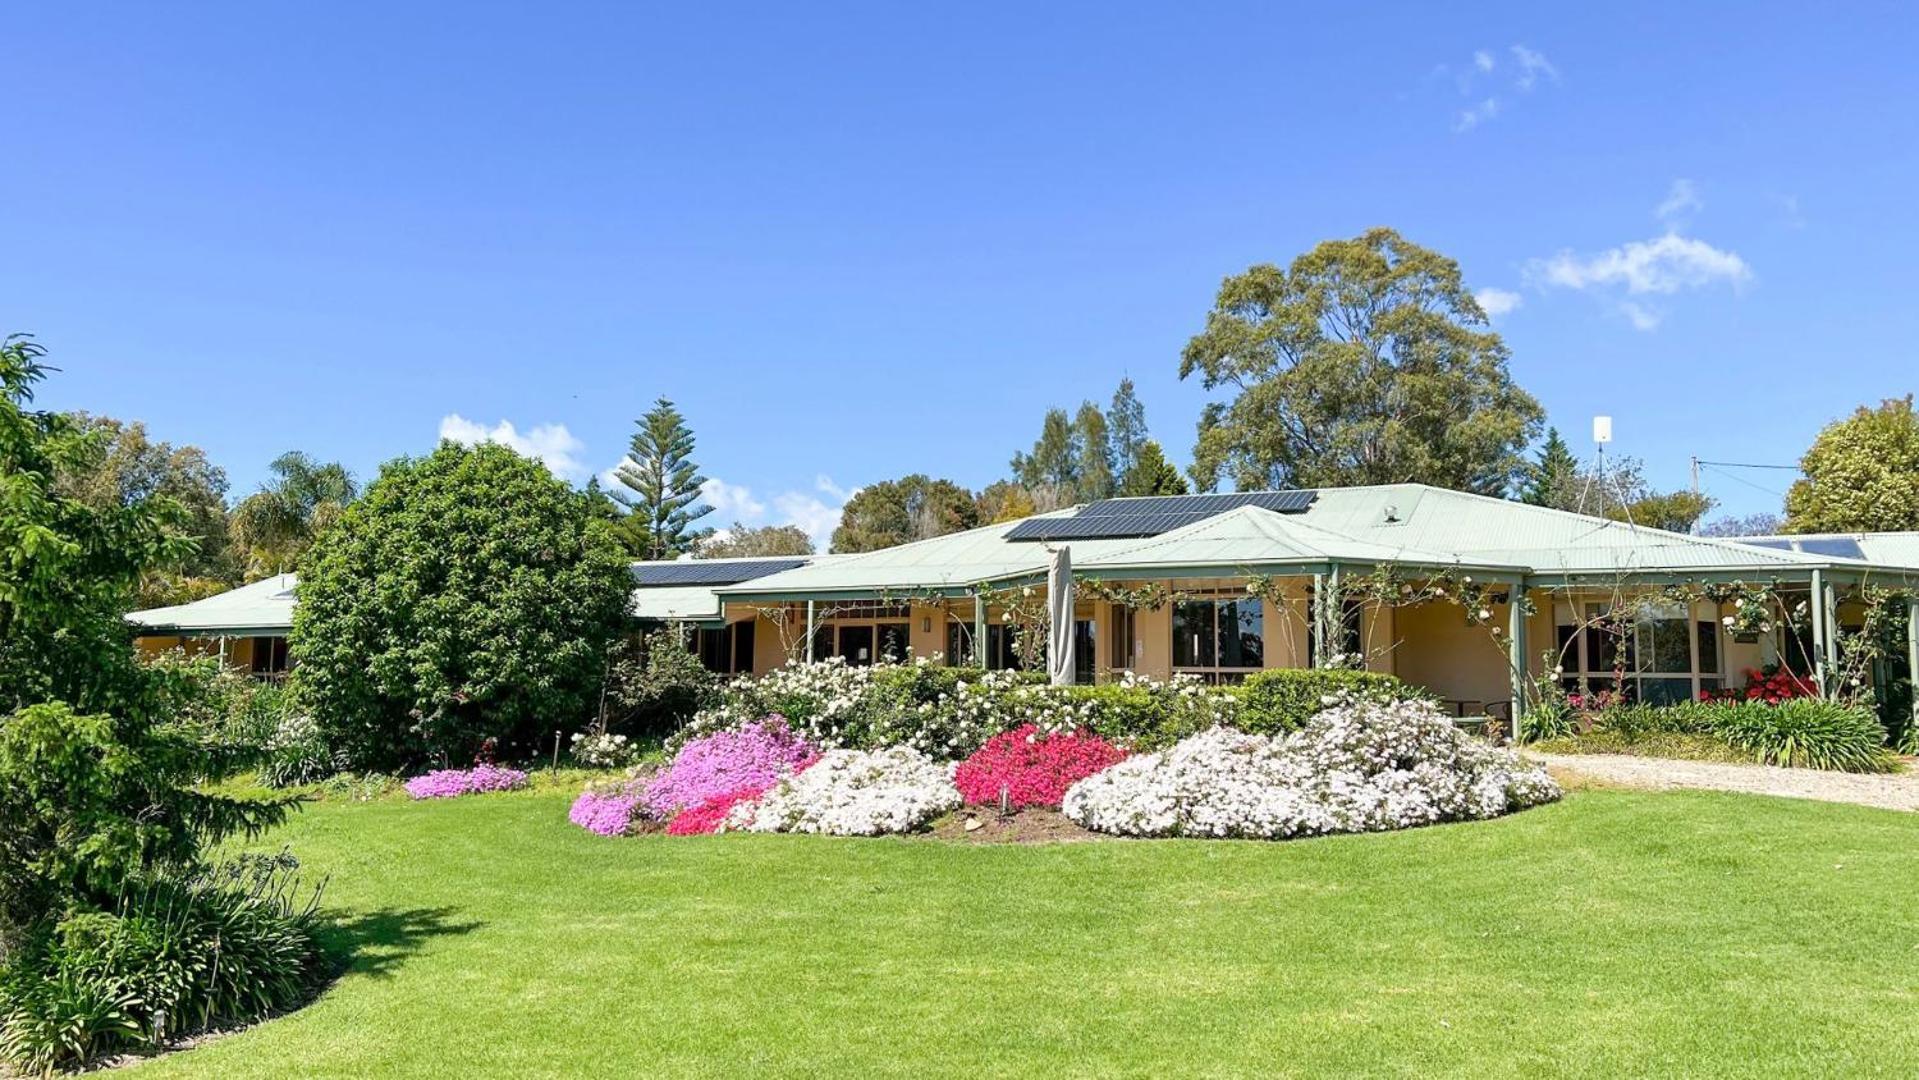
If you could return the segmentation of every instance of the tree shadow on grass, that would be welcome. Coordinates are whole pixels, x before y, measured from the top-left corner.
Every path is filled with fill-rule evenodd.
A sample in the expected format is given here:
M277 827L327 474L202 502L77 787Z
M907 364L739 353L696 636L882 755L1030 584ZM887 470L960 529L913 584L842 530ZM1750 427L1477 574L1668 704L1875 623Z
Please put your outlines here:
M328 920L318 935L323 948L334 959L341 974L353 973L384 979L432 938L468 934L484 926L481 922L455 919L458 910L450 907L429 908L382 908L341 913Z

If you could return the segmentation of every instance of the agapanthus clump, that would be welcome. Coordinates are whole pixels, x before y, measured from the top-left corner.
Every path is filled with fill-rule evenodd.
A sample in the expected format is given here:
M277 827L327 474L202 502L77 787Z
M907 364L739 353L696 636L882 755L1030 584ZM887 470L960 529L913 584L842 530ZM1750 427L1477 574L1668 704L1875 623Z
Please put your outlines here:
M783 779L755 801L738 803L728 815L727 827L764 832L793 832L838 835L876 835L906 832L923 827L935 817L960 807L962 799L952 782L952 769L909 747L897 746L875 751L831 750L803 771Z
M1065 815L1088 828L1125 835L1266 838L1397 829L1445 821L1488 818L1559 798L1559 789L1541 767L1462 733L1429 702L1352 702L1320 712L1299 731L1283 737L1253 735L1220 728L1189 737L1163 752L1135 757L1072 785L1062 802Z
M524 771L487 764L480 764L470 769L458 770L437 770L406 780L404 788L413 799L449 798L467 795L513 790L526 786L529 775Z
M1043 733L1035 724L1027 724L996 736L955 768L954 783L967 803L998 804L1003 798L1008 807L1058 807L1068 787L1127 758L1127 752L1086 731Z
M655 815L664 819L716 796L747 788L765 788L817 757L814 747L790 729L782 717L770 715L762 720L747 722L734 729L719 731L687 742L664 771L647 786L644 797L646 807Z

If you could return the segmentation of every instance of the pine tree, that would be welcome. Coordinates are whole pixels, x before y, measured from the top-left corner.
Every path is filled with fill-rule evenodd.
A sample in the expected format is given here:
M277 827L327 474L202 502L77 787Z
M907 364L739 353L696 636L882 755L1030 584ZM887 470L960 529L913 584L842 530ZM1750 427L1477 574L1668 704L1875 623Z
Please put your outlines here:
M1040 435L1030 454L1015 454L1011 462L1011 467L1016 479L1030 490L1049 489L1069 497L1077 491L1080 464L1073 425L1064 409L1055 408L1047 410Z
M1074 427L1074 441L1078 456L1078 481L1076 487L1076 501L1089 502L1112 497L1116 484L1116 474L1106 417L1092 401L1083 402L1076 417Z
M1184 495L1189 493L1187 482L1177 469L1165 458L1163 451L1157 442L1149 439L1144 441L1132 466L1121 479L1118 494L1127 497L1144 496Z
M632 554L646 559L668 559L689 552L713 530L694 528L692 523L712 512L711 507L699 501L704 481L691 457L695 444L694 435L672 403L663 397L639 420L626 457L614 474L618 486L610 494L630 512L620 535Z
M1548 430L1546 441L1539 451L1537 460L1527 466L1527 474L1520 500L1531 505L1550 506L1562 505L1579 479L1579 463L1555 427Z
M1122 377L1106 416L1111 446L1113 474L1122 478L1132 472L1148 441L1147 427L1143 404L1137 398L1133 381Z

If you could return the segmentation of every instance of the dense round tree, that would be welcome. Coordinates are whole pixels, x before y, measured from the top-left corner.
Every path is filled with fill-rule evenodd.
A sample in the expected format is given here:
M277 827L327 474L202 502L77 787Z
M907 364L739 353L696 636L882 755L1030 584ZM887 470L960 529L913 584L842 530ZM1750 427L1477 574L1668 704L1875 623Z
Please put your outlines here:
M1785 501L1788 532L1840 532L1907 531L1919 529L1919 414L1915 414L1912 395L1884 401L1877 409L1859 408L1852 416L1825 427L1800 461L1804 478L1791 485Z
M631 576L609 524L584 495L554 478L541 464L496 444L467 447L445 442L429 457L397 460L315 542L302 562L291 647L298 660L295 689L332 745L356 767L390 769L447 761L464 764L488 737L499 740L501 754L529 754L556 730L577 729L592 713L611 641L623 631Z

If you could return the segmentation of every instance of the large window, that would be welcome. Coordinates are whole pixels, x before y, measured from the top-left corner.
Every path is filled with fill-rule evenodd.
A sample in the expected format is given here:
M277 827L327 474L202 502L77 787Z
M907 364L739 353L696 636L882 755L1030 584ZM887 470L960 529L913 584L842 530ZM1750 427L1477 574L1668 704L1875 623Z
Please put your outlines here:
M700 628L695 631L692 647L708 670L722 674L749 674L753 671L755 644L755 622L747 620L716 628Z
M1572 609L1565 605L1558 606L1558 641L1565 673L1561 682L1569 690L1621 690L1631 698L1657 705L1689 700L1725 685L1717 620L1697 617L1685 605L1651 604L1618 619L1606 619L1607 605L1590 603L1582 607L1583 632L1571 622Z
M1136 626L1136 613L1134 609L1117 604L1110 605L1107 667L1113 671L1131 670L1134 665L1134 657Z
M254 677L264 679L276 679L284 677L290 668L290 660L288 650L288 639L284 637L262 637L252 639L249 671Z
M819 661L838 656L850 666L869 666L882 661L902 662L908 658L910 647L910 624L905 622L868 622L842 623L834 622L816 627L811 649L812 659Z
M1263 604L1256 598L1237 595L1212 599L1183 600L1175 603L1172 618L1172 651L1174 671L1199 674L1210 682L1236 682L1264 667L1263 626Z
M1363 600L1348 597L1342 604L1340 619L1336 626L1329 627L1329 647L1336 656L1364 656L1364 645L1362 627ZM1320 661L1317 652L1317 636L1312 629L1316 624L1313 620L1321 618L1317 596L1312 598L1306 637L1307 667L1319 667Z

